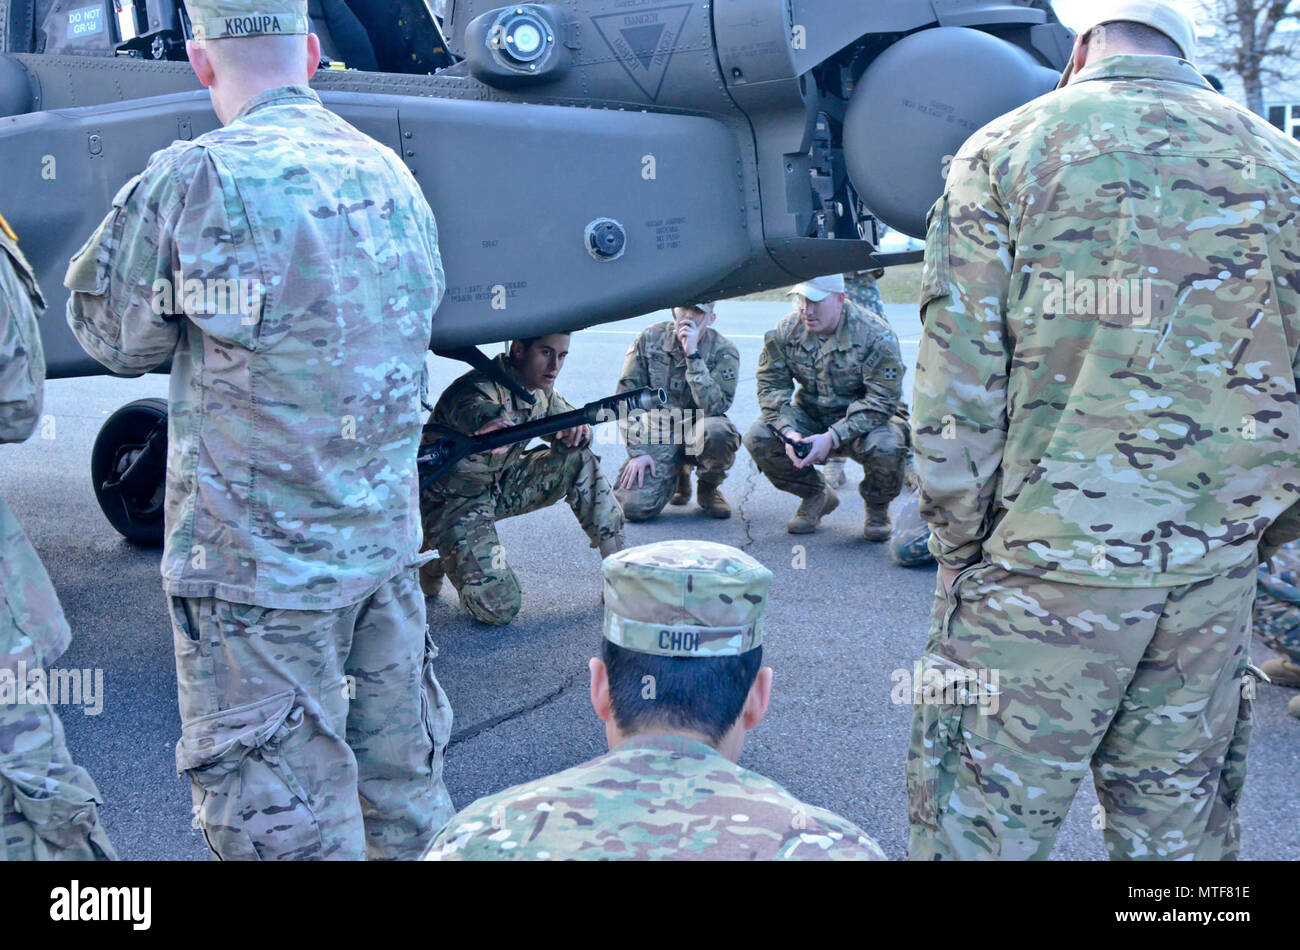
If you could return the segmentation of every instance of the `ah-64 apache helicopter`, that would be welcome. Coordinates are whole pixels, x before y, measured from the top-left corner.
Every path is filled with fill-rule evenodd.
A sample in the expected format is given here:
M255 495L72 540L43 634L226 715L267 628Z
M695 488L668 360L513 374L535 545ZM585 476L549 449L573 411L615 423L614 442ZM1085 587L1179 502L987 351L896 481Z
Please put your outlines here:
M569 0L501 6L494 0L392 0L311 0L309 13L330 65L312 81L327 106L401 155L421 183L438 220L448 291L434 318L431 349L482 366L480 344L589 326L698 299L724 299L827 273L913 261L917 256L875 254L883 226L923 236L926 211L942 190L946 159L983 123L1053 88L1073 40L1045 0ZM51 306L42 334L51 378L104 373L77 345L62 317L66 263L102 218L121 183L144 167L152 151L216 128L218 120L184 57L191 26L181 0L0 0L0 207L19 233ZM128 404L108 419L97 438L90 465L98 498L114 528L138 543L161 541L166 404L153 398Z

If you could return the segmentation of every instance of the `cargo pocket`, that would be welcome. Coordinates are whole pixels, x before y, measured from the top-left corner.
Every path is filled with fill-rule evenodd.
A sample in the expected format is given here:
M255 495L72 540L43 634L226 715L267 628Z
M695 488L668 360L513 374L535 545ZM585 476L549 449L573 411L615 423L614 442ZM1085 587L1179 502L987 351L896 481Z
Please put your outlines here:
M906 779L910 823L921 825L935 832L939 830L940 819L952 794L963 748L961 722L965 706L957 702L953 690L945 687L969 673L949 659L927 652L919 663L919 676L912 684L913 692L912 701L917 711L913 721L913 734L906 765Z
M214 854L222 860L306 860L322 858L322 841L318 820L310 806L308 797L283 754L283 743L303 724L303 709L295 703L295 692L287 690L256 702L185 722L177 749L177 770L188 775L193 785L195 821Z
M1219 786L1219 792L1225 809L1230 813L1234 811L1240 799L1245 783L1247 768L1247 751L1253 727L1253 713L1254 699L1259 683L1265 679L1263 672L1249 665L1243 672L1241 679L1241 700L1239 704L1233 733L1226 751Z
M14 811L21 815L31 830L31 854L9 853L7 859L58 860L113 860L116 855L99 821L98 808L102 803L95 785L86 770L71 765L61 777L42 775L10 766L0 766L0 780L8 784L12 790Z

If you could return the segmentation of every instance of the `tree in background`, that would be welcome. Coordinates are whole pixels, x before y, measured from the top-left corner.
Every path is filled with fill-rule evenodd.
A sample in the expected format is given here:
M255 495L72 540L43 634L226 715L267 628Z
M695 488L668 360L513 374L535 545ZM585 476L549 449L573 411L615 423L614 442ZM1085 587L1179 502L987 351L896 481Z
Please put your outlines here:
M1300 29L1286 29L1287 24L1300 26L1300 0L1201 0L1201 23L1203 27L1214 26L1213 34L1202 39L1206 51L1198 58L1203 68L1214 67L1231 73L1241 80L1247 107L1257 114L1264 115L1264 91L1266 83L1287 81L1295 77L1297 55L1300 51Z

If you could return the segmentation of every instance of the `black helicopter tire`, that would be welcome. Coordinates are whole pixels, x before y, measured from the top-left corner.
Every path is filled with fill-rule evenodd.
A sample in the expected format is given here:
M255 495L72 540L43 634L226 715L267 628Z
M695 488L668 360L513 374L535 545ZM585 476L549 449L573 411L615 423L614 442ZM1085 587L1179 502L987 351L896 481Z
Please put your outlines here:
M93 447L91 461L92 482L101 509L116 531L131 543L147 547L160 547L164 540L164 513L167 401L160 398L146 398L129 403L112 414L100 429ZM150 490L135 495L114 484L143 450L144 446L160 426L163 443L159 464L151 465L148 471Z

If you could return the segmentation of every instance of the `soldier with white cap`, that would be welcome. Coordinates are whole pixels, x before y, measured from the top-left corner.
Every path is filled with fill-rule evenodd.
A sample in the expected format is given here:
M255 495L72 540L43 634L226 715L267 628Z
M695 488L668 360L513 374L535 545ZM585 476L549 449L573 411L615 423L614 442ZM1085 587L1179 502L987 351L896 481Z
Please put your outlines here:
M772 573L738 548L701 541L669 541L628 549L607 557L603 563L605 614L601 659L590 659L592 705L604 725L610 752L574 768L479 800L456 816L435 842L427 858L435 860L882 860L884 855L870 836L843 818L802 802L778 785L736 764L747 732L762 720L770 698L773 670L761 666L764 622Z
M803 501L787 529L794 534L812 533L823 517L840 504L836 494L816 467L834 456L846 456L862 464L865 473L859 489L868 510L863 537L874 542L890 538L889 504L902 489L908 446L906 410L902 401L903 368L897 337L883 318L846 299L844 278L837 274L806 281L790 290L797 308L766 334L756 378L761 415L745 434L744 443L760 469L777 488L799 496Z

